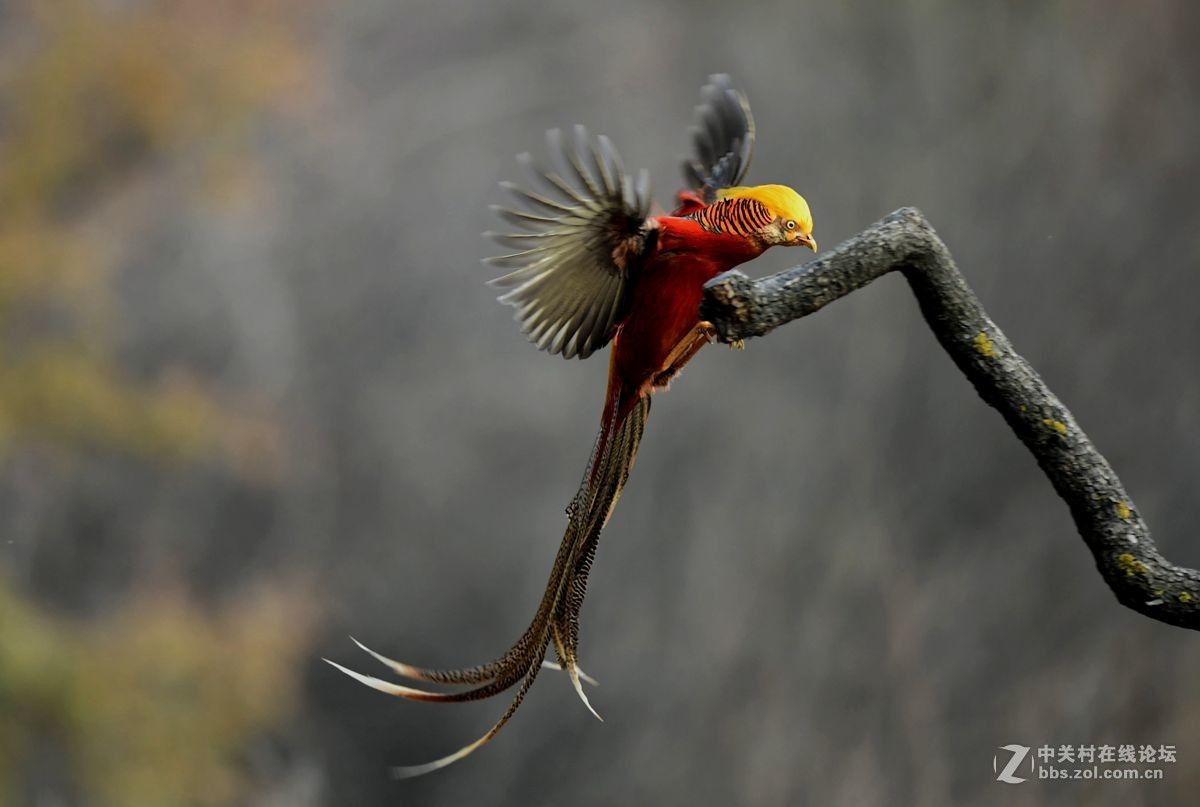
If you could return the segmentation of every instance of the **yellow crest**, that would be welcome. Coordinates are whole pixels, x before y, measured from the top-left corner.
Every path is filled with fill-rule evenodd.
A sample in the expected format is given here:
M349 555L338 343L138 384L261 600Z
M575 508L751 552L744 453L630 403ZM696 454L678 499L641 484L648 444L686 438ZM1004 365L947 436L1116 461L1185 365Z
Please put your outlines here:
M811 234L813 227L813 221L809 207L805 199L790 187L776 184L754 186L738 186L721 189L717 192L720 199L743 198L753 199L763 204L776 216L783 219L791 219L796 221L798 229L806 235Z

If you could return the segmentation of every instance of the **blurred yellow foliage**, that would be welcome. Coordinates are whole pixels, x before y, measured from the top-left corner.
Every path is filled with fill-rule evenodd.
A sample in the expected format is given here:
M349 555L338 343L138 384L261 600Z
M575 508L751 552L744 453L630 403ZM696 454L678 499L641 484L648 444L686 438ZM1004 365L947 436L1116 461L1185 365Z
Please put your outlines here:
M126 251L164 200L186 212L189 204L221 205L235 200L228 187L244 187L254 120L287 106L305 82L307 61L302 39L303 2L19 0L5 6L0 34L0 456L23 442L126 452L155 462L217 457L240 473L271 474L281 451L277 427L253 407L170 365L149 382L134 381L112 354L120 313L110 283ZM268 587L210 613L171 587L142 592L103 617L83 622L50 616L16 594L0 580L0 804L19 800L26 767L47 747L62 753L72 781L97 804L223 804L239 800L246 786L235 756L289 713L296 695L298 663L315 616L303 586Z
M101 363L69 345L42 345L0 370L0 398L6 406L0 412L0 440L11 434L40 437L50 441L94 448L119 447L148 456L163 454L169 457L195 454L207 436L215 416L211 400L197 392L175 387L149 390L121 385Z
M62 753L61 764L93 804L108 805L198 805L242 802L250 785L238 765L238 757L255 738L272 729L292 711L298 691L301 658L315 624L311 598L303 585L264 587L210 614L171 587L144 591L103 619L83 623L48 616L0 585L0 620L5 638L0 644L0 793L1 803L16 803L30 755L50 747Z
M131 163L154 154L229 135L264 106L283 104L302 87L307 67L294 21L302 18L304 3L173 0L166 2L105 3L83 0L17 3L13 27L22 33L21 41L10 44L11 55L0 63L0 86L11 118L5 122L4 162L0 166L0 211L6 221L26 215L43 216L68 193L101 189Z
M221 205L235 201L255 175L249 166L249 124L268 111L283 109L306 87L308 67L303 37L304 2L207 0L112 3L82 0L26 0L5 11L5 29L0 35L0 237L0 452L21 438L98 446L159 458L211 454L241 464L245 451L230 445L231 438L247 430L276 447L268 424L226 423L226 411L197 383L134 384L117 366L110 353L114 300L108 285L112 269L157 201L133 191L155 183L173 162L199 167L200 180L187 186L193 202Z

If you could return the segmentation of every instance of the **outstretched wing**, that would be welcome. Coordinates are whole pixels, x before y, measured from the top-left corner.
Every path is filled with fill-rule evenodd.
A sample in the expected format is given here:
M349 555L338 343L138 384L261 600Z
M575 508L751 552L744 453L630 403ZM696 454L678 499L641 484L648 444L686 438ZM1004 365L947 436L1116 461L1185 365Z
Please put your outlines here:
M683 161L683 174L688 187L694 190L705 204L711 204L716 196L716 191L722 188L740 185L751 161L755 135L755 128L748 101L743 93L735 88L730 77L724 74L710 76L709 83L702 88L702 104L696 108L697 123L690 129L693 141L693 157Z
M501 183L519 202L515 207L493 207L499 215L522 231L508 234L489 233L500 243L520 251L487 261L513 271L490 282L507 291L497 299L516 308L515 317L530 340L540 348L567 358L584 358L609 342L625 310L626 290L649 241L646 220L650 205L649 177L643 169L635 182L628 176L614 147L603 135L592 140L582 127L576 127L574 139L565 138L557 129L546 134L551 156L557 155L565 161L567 179L557 169L540 167L526 154L518 158L531 169L544 189L527 190L510 183Z

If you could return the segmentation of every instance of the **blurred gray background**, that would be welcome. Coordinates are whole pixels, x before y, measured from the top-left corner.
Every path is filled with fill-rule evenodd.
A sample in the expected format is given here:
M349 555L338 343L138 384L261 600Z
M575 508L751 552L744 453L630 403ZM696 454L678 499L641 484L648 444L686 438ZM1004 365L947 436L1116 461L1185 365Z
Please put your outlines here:
M318 657L381 673L345 636L410 663L459 666L491 659L520 634L536 606L598 423L607 359L568 363L529 346L484 282L497 180L519 178L514 154L540 148L544 129L580 122L613 138L628 165L650 168L659 201L670 202L698 89L710 72L729 71L750 97L760 133L749 181L792 184L811 201L819 243L828 248L901 205L918 205L939 231L987 309L1111 460L1169 558L1199 566L1200 374L1197 370L1200 185L1200 8L1186 1L1007 4L507 2L87 2L59 5L0 1L0 562L0 802L37 805L276 804L1191 804L1200 786L1200 646L1194 636L1118 607L1036 464L940 352L900 277L888 278L737 353L709 347L656 404L634 473L602 543L584 613L582 656L604 724L586 713L563 676L544 672L515 721L471 759L427 778L395 783L387 769L439 757L484 732L506 703L444 707L391 700L340 675ZM1161 782L995 782L993 755L1008 745L1175 744ZM778 250L745 268L765 275L803 256Z

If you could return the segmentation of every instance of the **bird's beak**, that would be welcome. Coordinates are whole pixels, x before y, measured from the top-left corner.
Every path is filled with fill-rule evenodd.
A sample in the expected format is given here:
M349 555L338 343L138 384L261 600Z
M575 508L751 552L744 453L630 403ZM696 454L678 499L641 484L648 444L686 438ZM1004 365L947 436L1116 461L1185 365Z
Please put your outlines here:
M816 242L810 234L799 234L796 239L797 244L809 247L814 253L817 251L818 247Z

